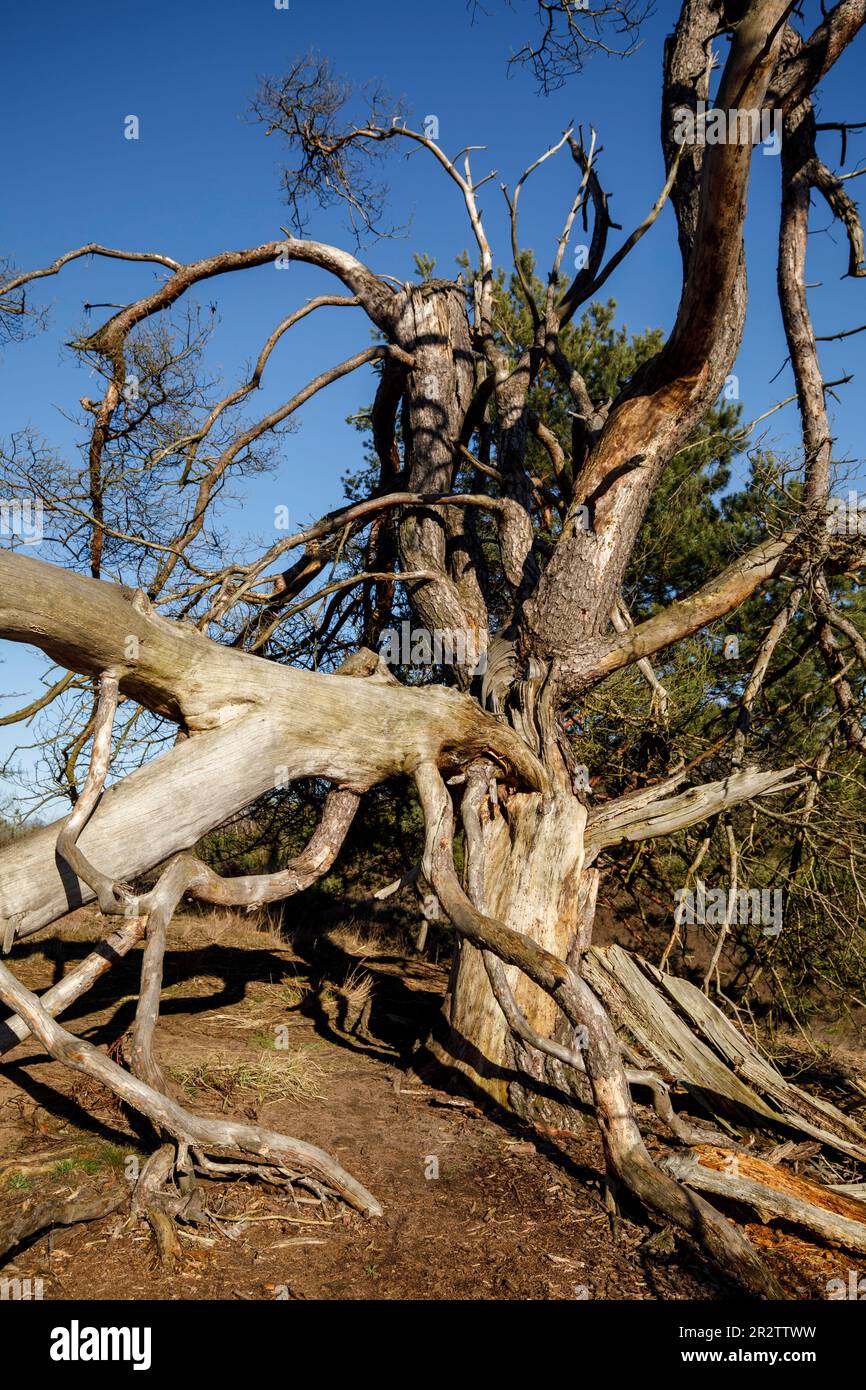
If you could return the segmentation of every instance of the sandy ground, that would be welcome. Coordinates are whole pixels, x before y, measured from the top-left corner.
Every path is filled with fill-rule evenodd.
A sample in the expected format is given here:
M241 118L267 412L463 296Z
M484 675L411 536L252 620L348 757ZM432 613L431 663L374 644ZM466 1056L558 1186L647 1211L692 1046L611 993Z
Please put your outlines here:
M601 1199L601 1144L591 1118L572 1139L540 1136L428 1084L412 1071L412 1048L438 1009L446 981L445 969L417 960L405 961L378 941L345 940L310 958L229 917L180 916L172 926L157 1054L189 1105L202 1112L251 1120L325 1147L379 1198L385 1215L374 1222L306 1194L244 1180L204 1183L205 1204L217 1224L181 1229L182 1258L172 1271L160 1264L150 1226L121 1212L89 1224L44 1233L0 1263L0 1278L42 1279L43 1298L292 1299L727 1299L737 1292L713 1276L687 1241L625 1210L613 1228ZM124 1188L157 1141L148 1128L111 1096L24 1043L0 1064L0 1211L50 1195ZM770 1224L747 1228L793 1296L825 1298L827 1281L866 1267L847 1252L809 1245ZM137 951L63 1018L70 1031L117 1055L133 1017L139 960ZM14 952L11 966L29 987L41 991L84 956L102 933L96 914L83 910ZM339 1025L339 999L321 978L356 969L359 956L373 981L370 1042L345 1036ZM668 1145L644 1111L650 1147L661 1154Z

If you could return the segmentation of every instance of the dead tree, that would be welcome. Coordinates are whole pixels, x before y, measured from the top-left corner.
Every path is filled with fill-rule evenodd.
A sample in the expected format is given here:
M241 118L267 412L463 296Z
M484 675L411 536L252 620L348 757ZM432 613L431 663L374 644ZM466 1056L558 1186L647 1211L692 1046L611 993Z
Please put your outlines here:
M153 1054L166 926L181 897L247 906L286 899L328 870L364 793L389 778L413 778L427 823L423 870L456 934L456 958L440 1055L500 1104L567 1123L573 1096L566 1077L580 1071L591 1089L610 1177L695 1238L718 1265L761 1296L779 1292L749 1244L714 1208L653 1164L639 1131L629 1087L658 1080L633 1068L581 966L591 939L601 849L670 833L805 779L802 768L749 766L738 742L726 778L702 785L686 771L591 810L579 774L580 749L563 722L606 677L637 663L652 681L652 657L725 615L769 581L789 575L793 604L810 603L843 735L859 747L863 738L848 662L866 660L864 640L834 608L826 576L861 562L855 544L826 530L830 439L803 271L811 194L823 196L849 236L849 274L864 274L862 226L845 186L816 155L815 88L866 21L866 0L838 0L812 35L798 33L791 0L684 0L664 55L661 140L667 174L655 205L617 248L591 140L566 132L509 191L511 254L535 330L530 348L510 355L496 338L494 262L467 150L450 159L430 136L374 109L368 122L340 125L340 95L326 71L297 70L261 92L258 111L300 157L289 192L322 188L371 221L362 161L394 143L423 151L462 199L478 254L471 282L394 283L346 251L295 235L181 264L167 256L88 245L5 282L0 306L20 314L22 292L82 255L148 261L166 270L159 287L119 310L77 346L106 376L103 398L89 402L90 578L11 550L0 551L0 638L40 646L53 662L100 688L86 735L92 744L88 776L71 818L0 851L0 911L6 952L82 902L147 926L131 1075L67 1032L53 1018L95 975L87 961L39 1001L0 964L0 992L16 1039L31 1031L54 1057L99 1079L176 1141L178 1168L219 1171L206 1149L325 1185L370 1214L377 1201L320 1150L249 1126L200 1119L171 1101ZM803 423L805 502L794 526L768 535L696 592L632 627L620 613L620 585L648 505L667 465L717 399L740 346L747 308L743 229L752 153L752 138L677 142L677 115L708 99L714 44L729 44L715 104L736 126L736 113L781 112L784 120L779 288ZM181 528L154 541L121 534L102 509L102 461L119 432L132 342L142 326L201 285L282 259L315 266L342 286L287 314L261 350L252 378L211 409L202 425L170 446L196 501ZM332 381L375 359L383 366L371 423L382 476L375 493L274 544L254 560L209 567L192 559L211 498L238 459ZM371 543L367 570L312 590L319 598L370 585L404 586L416 624L430 632L484 634L486 671L457 662L457 688L402 686L369 650L329 674L265 660L256 652L307 599L340 537L386 521L396 544ZM663 347L608 404L594 399L560 347L560 334L650 229L668 200L676 216L683 271L677 319ZM188 852L200 837L273 787L276 767L286 779L325 778L332 787L321 824L301 857L274 874L223 880ZM293 393L281 408L209 446L223 414L255 388L276 342L305 314L338 305L360 311L379 338ZM569 208L540 298L524 275L518 216L520 194L540 163L561 154L573 173ZM177 725L186 737L104 792L117 705L129 702ZM527 402L541 371L560 373L573 403L573 448L567 460ZM107 542L141 544L154 561L146 592L99 579ZM477 517L487 514L497 529L500 583L510 595L510 617L491 634L488 581L479 559ZM549 444L554 477L545 501L526 465L529 434ZM588 259L569 282L563 260L577 217L591 226ZM464 881L454 868L455 807L467 840ZM128 885L147 870L168 863L155 888L141 895ZM175 1208L153 1172L142 1200ZM538 534L544 504L559 517L552 543ZM207 634L242 613L232 646ZM575 14L566 3L543 6L548 19ZM472 491L454 489L471 463Z

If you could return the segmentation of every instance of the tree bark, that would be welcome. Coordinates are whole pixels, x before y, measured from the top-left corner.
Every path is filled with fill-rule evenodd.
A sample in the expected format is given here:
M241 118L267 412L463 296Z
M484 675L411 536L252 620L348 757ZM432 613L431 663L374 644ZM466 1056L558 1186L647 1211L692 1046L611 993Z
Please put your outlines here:
M482 890L473 892L471 880L466 885L475 906L531 939L564 962L572 957L580 926L586 923L586 888L591 876L582 877L587 809L573 796L561 791L554 796L519 793L483 807L481 824ZM434 1046L437 1057L458 1069L471 1084L500 1105L561 1128L574 1123L574 1112L554 1097L550 1071L562 1086L564 1069L514 1037L492 992L481 951L464 939L457 948L446 1012L447 1029ZM525 1020L544 1038L560 1036L560 1013L551 997L514 966L505 967L506 977Z

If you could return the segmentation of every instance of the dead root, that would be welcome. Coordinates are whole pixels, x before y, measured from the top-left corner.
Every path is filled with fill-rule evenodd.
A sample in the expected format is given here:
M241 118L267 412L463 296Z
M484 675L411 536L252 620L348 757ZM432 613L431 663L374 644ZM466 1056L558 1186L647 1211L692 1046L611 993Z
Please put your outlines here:
M77 1193L52 1195L30 1203L25 1203L11 1213L0 1218L0 1260L12 1250L41 1231L57 1226L68 1226L98 1220L119 1210L127 1203L128 1193L116 1185L107 1192L83 1195Z

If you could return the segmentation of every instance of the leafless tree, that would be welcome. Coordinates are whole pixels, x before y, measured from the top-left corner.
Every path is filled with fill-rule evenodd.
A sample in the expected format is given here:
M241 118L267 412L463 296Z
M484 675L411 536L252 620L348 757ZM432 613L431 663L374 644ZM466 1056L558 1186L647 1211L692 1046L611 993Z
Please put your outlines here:
M850 276L865 274L862 227L846 181L819 157L813 99L819 83L866 22L866 0L840 0L804 35L792 0L684 0L664 54L661 134L666 176L655 205L616 246L594 138L568 130L506 191L511 223L511 257L534 328L531 347L509 354L497 333L494 258L482 216L469 148L452 157L376 92L362 121L345 117L349 94L319 59L302 59L285 78L264 84L255 107L271 133L287 136L294 161L285 189L296 210L313 194L346 201L358 227L378 226L382 206L370 161L394 145L421 151L462 199L476 251L469 284L434 278L403 284L375 273L353 253L296 234L181 264L168 256L85 245L0 286L0 307L20 321L36 283L83 255L152 263L164 278L77 343L105 376L102 398L82 402L91 419L86 475L67 490L66 521L77 511L87 534L89 577L9 549L0 551L0 637L36 645L92 694L82 748L90 748L89 770L70 818L0 850L0 905L6 949L94 897L104 915L125 919L111 940L114 958L147 933L130 1075L54 1021L106 964L92 957L39 1000L0 964L0 998L12 1009L14 1038L33 1033L53 1056L101 1080L175 1140L177 1167L222 1172L206 1149L329 1187L371 1214L377 1201L320 1150L252 1127L200 1119L170 1099L153 1051L167 922L183 893L210 903L249 905L286 899L331 866L363 794L389 777L413 779L427 825L423 871L458 936L442 1056L502 1105L567 1122L575 1073L591 1087L610 1177L695 1238L715 1262L759 1295L779 1290L746 1239L710 1205L653 1164L638 1128L630 1086L665 1087L625 1050L584 974L603 847L668 834L803 780L808 769L748 766L743 721L725 779L702 784L691 769L592 809L579 774L579 746L565 724L589 693L614 673L636 665L654 682L651 659L783 575L791 594L769 631L743 702L748 711L786 621L809 603L844 738L860 750L865 736L849 667L866 663L866 641L834 606L828 576L861 564L858 541L826 527L831 447L821 369L804 286L810 200L820 195L848 235ZM722 112L780 112L784 121L778 285L803 427L803 499L797 514L697 591L634 626L623 613L619 589L649 503L667 465L715 403L740 347L747 307L743 234L752 139L677 142L678 113L708 99L715 46L728 44L714 106ZM381 475L373 492L243 561L200 549L213 499L238 465L329 383L374 360L382 365L370 421ZM248 380L199 415L176 401L170 428L157 408L129 407L127 385L135 360L149 353L157 385L177 360L177 348L144 333L149 321L207 283L282 259L313 265L340 284L285 316L263 346ZM675 323L663 346L609 402L594 400L559 344L564 329L644 237L668 201L676 214L683 282ZM332 673L261 659L262 647L307 602L326 600L328 629L360 586L403 587L416 623L430 632L484 633L486 671L458 662L455 687L401 685L374 652L362 649ZM331 786L322 821L302 856L275 874L223 880L188 852L200 837L273 787L276 768L288 779L325 778ZM252 397L275 343L302 317L331 305L360 311L377 338L304 385L267 416L236 426L234 408ZM554 241L543 295L526 276L519 224L520 199L536 168L560 155L571 173L568 214ZM604 34L605 13L632 45L637 5L585 8L542 2L543 37L525 52L545 83L579 64L580 44ZM142 467L171 470L183 515L125 524L105 506L106 476L138 449ZM174 722L184 737L103 793L119 706ZM573 404L570 457L527 403L541 372L559 374ZM136 1200L176 1215L161 1149ZM367 533L365 569L320 582L344 540ZM99 579L116 547L141 554L139 588ZM564 272L566 249L578 218L588 225L588 257L571 279ZM526 464L530 436L550 450L551 476L544 494ZM496 525L498 573L481 563L479 517ZM509 616L492 631L489 598L493 583L508 594ZM465 875L454 871L455 806L465 834ZM152 890L139 895L129 884L153 866L166 865ZM691 1131L661 1101L681 1140ZM32 488L32 458L18 484Z

